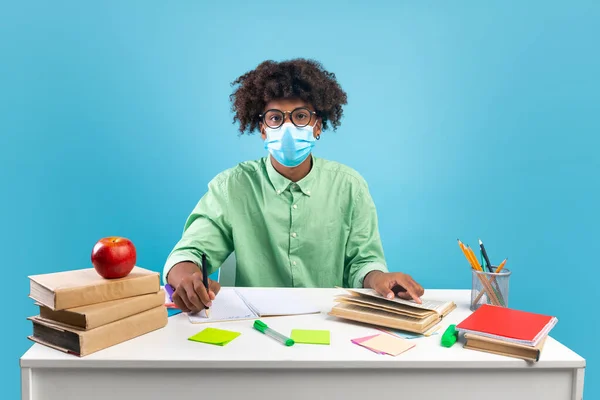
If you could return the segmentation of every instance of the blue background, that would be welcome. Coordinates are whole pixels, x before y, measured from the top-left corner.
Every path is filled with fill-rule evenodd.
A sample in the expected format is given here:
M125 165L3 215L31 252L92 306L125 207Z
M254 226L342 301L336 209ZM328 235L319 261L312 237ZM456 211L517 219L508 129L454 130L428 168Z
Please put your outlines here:
M230 82L265 59L316 58L335 74L350 98L339 131L325 133L315 149L316 155L339 161L357 169L368 181L380 215L380 227L390 268L410 273L427 288L469 288L470 271L456 243L457 237L474 247L481 237L495 263L508 256L512 272L510 306L558 316L559 322L552 335L587 359L586 398L600 397L598 355L592 348L598 324L594 313L599 221L599 71L600 3L592 1L377 2L349 5L345 2L250 2L154 1L52 2L3 2L0 11L0 167L2 227L0 241L5 288L5 320L11 327L2 331L2 378L6 399L19 396L19 357L28 349L31 326L25 318L36 312L28 295L28 275L88 267L91 248L98 238L114 234L131 238L138 248L140 265L158 271L181 232L185 219L215 174L237 163L265 155L259 136L239 136L230 111Z

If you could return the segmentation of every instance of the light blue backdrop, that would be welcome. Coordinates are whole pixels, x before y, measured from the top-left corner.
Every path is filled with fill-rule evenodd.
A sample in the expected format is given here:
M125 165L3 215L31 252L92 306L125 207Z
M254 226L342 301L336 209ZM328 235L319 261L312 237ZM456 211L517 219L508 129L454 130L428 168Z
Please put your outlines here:
M586 398L600 397L598 355L592 348L598 334L594 305L597 299L599 171L600 59L598 48L600 9L598 1L464 1L364 2L360 5L331 1L273 2L135 1L55 2L3 2L0 12L0 180L2 189L0 242L5 286L5 328L2 333L2 378L6 399L19 396L19 358L31 344L25 337L32 331L26 317L36 312L28 295L28 275L90 266L89 255L95 240L108 234L131 237L139 250L139 264L158 271L180 233L185 219L215 174L242 161L264 155L259 136L238 136L229 107L230 82L265 59L280 60L299 56L316 58L337 75L349 98L342 126L336 133L324 133L315 154L353 166L368 180L380 217L380 226L390 269L410 273L427 288L468 288L471 273L455 241L459 238L473 246L482 237L495 263L507 256L513 273L510 300L511 306L556 315L560 321L552 335L588 359Z

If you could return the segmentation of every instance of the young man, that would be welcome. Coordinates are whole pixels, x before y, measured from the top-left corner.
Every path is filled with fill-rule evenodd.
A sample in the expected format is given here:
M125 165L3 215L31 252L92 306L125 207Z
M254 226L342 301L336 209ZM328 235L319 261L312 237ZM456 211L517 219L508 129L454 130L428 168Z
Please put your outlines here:
M186 221L183 235L169 256L164 267L164 279L175 288L172 300L185 312L196 312L212 304L220 289L218 282L210 281L208 289L204 287L200 265L202 252L206 255L210 273L214 272L232 252L237 253L236 286L289 287L366 287L392 299L396 295L419 302L424 289L406 273L388 273L379 234L376 210L366 183L360 175L349 167L313 156L311 150L329 124L335 129L339 126L346 95L335 79L335 75L324 70L320 64L312 60L296 59L284 62L265 61L255 69L239 77L233 84L239 86L231 96L235 122L239 120L241 133L259 131L269 155L255 161L244 162L219 174L208 184L208 191L200 200Z

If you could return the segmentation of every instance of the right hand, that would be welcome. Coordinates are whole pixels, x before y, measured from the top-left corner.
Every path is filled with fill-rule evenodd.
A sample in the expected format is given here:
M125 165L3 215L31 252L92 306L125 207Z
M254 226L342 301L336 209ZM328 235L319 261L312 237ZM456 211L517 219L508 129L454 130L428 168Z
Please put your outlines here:
M202 272L199 271L182 278L179 284L176 288L173 294L172 299L176 306L184 312L190 312L195 313L212 306L212 302L220 290L220 286L218 282L208 279L209 285L208 291L204 286Z

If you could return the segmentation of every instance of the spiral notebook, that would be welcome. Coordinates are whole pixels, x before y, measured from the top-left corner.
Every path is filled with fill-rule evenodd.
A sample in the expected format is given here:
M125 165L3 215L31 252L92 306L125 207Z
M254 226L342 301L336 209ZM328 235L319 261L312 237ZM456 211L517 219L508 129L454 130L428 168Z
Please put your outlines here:
M210 309L210 317L206 316L204 309L198 313L189 313L188 317L190 322L195 324L250 319L255 319L260 317L297 315L318 313L321 311L319 307L311 302L304 296L295 293L295 289L222 288L219 292Z

